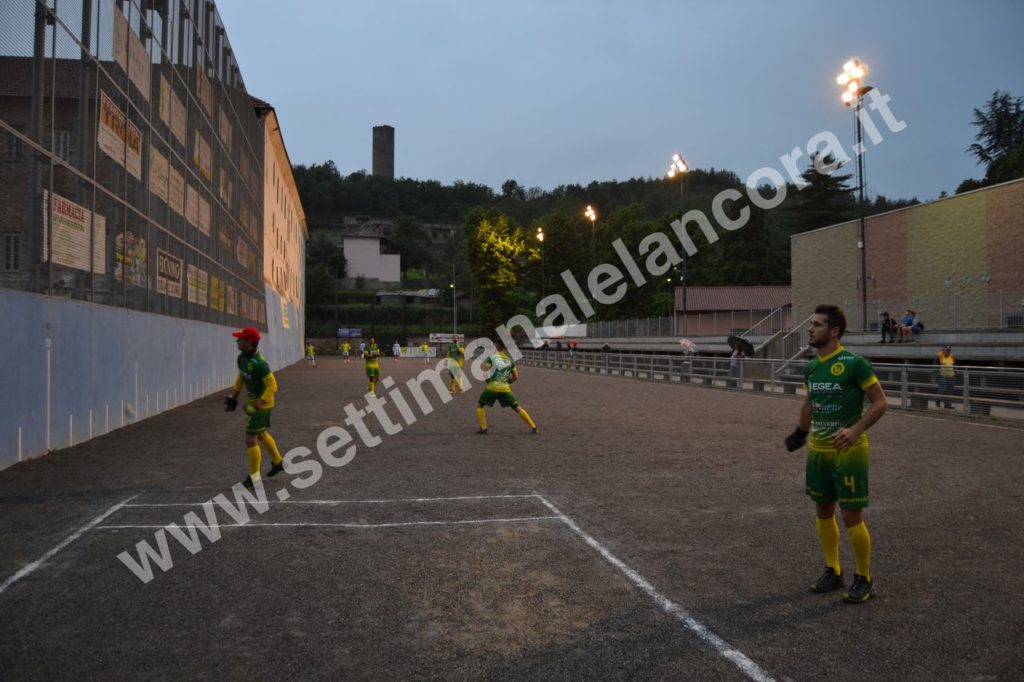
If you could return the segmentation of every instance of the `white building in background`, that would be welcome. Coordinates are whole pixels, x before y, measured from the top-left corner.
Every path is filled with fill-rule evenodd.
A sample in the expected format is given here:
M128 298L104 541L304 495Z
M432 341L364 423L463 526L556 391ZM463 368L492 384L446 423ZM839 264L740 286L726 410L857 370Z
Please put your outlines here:
M362 277L368 280L376 280L380 282L401 282L401 268L400 255L385 252L386 244L380 237L370 236L345 236L342 241L342 246L346 260L348 278Z

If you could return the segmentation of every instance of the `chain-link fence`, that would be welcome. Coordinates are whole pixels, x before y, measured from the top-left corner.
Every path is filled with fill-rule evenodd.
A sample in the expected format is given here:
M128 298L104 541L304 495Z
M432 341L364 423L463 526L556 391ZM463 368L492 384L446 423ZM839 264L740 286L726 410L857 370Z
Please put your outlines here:
M796 395L804 394L803 361L718 358L697 356L568 351L541 351L523 350L523 363L540 367L627 377L655 381L674 382L758 392ZM956 415L997 417L1011 419L1024 419L1024 369L953 366L951 377L938 366L879 363L873 365L891 406L910 410L933 411Z
M56 2L4 2L0 18L0 232L0 286L223 325L265 324L267 318L263 274L264 129L241 77L221 20L212 2L124 0L63 0Z

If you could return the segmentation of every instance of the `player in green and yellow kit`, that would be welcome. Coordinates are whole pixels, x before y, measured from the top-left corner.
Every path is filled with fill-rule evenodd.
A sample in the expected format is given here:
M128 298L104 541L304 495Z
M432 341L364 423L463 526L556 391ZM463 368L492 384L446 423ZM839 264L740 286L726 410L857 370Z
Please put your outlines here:
M496 351L487 357L482 365L484 369L489 371L486 387L479 399L476 411L480 427L479 434L487 434L487 426L485 406L492 406L496 400L503 407L511 407L536 435L538 428L525 409L520 406L516 397L511 390L511 384L518 380L519 376L518 370L514 361L508 354L506 348L500 340L496 344Z
M450 394L463 393L462 369L464 361L465 349L463 345L459 342L459 337L455 335L447 350L446 355L450 377Z
M234 333L240 353L237 360L238 372L232 392L225 400L225 411L232 411L237 408L239 396L244 387L247 397L244 410L247 416L245 436L249 466L249 476L241 482L251 490L260 479L261 451L259 442L266 446L271 456L272 466L267 475L272 477L283 471L283 459L273 438L268 431L277 386L275 378L266 361L257 349L260 339L259 331L253 327L246 327Z
M846 350L840 343L846 324L845 313L836 305L818 305L809 326L809 345L817 350L818 357L809 361L804 370L807 397L802 407L798 428L786 438L786 448L792 452L801 447L810 436L806 468L806 491L816 505L816 528L826 564L825 572L809 587L813 592L824 593L843 588L845 583L839 560L839 530L835 515L837 501L853 549L856 571L850 589L842 595L845 601L855 603L866 601L872 596L873 580L870 569L871 539L863 518L863 509L868 506L869 443L865 432L885 413L887 406L884 392L868 361ZM868 410L863 409L865 395L870 402Z
M363 351L364 364L368 380L368 393L375 395L375 387L380 377L379 357L381 356L381 351L375 340L375 337L370 337Z

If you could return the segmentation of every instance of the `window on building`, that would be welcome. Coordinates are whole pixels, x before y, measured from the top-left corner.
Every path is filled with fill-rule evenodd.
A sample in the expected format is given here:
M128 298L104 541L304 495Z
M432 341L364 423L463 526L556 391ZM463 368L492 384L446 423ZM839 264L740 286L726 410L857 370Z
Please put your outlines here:
M55 135L53 149L55 155L65 161L70 162L70 131L66 129L57 129Z
M4 271L16 271L20 270L20 235L16 234L5 234L0 241L0 268Z
M23 144L20 137L8 132L4 131L0 135L0 139L4 146L0 152L4 161L20 161L23 157ZM13 126L16 131L20 132L23 130L18 126Z

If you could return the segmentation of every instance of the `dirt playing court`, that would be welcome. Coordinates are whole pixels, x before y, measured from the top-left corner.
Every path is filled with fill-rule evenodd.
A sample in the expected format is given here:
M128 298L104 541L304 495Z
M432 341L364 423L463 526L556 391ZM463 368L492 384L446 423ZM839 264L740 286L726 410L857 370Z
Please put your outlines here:
M800 402L790 398L526 367L515 393L541 427L536 436L509 410L489 409L490 433L479 437L473 409L479 385L444 405L428 387L435 410L425 416L404 384L425 367L415 360L381 361L383 376L392 376L417 420L407 427L392 406L387 407L399 431L389 436L372 416L365 422L381 444L368 448L344 421L346 405L365 406L362 364L321 357L316 368L299 365L277 372L280 391L271 430L284 452L301 445L315 452L323 429L343 425L357 446L350 464L334 468L324 463L318 482L308 473L265 479L269 508L240 527L218 507L219 540L202 539L195 555L165 532L173 566L143 583L116 557L171 523L185 524L184 515L220 493L234 500L230 487L246 474L242 413L224 414L219 396L209 397L66 450L0 471L0 668L3 679L282 679L872 679L1018 679L1024 660L1024 545L1017 517L1024 491L1018 428L890 412L872 430L871 530L877 598L856 607L806 590L822 568L810 502L803 493L803 452L788 454L781 443L796 421ZM844 534L841 559L852 574L852 557Z

